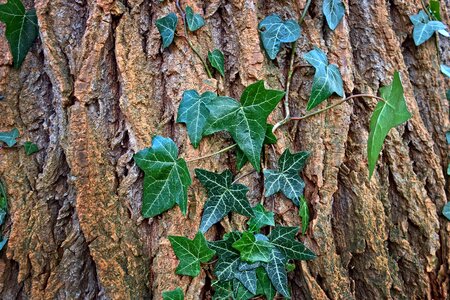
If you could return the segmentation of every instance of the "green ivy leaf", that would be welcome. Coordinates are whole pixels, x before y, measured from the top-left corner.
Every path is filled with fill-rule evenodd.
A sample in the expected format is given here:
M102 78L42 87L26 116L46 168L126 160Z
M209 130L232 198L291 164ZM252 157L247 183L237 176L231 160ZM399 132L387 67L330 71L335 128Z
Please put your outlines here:
M245 288L251 293L254 295L257 291L257 279L256 270L251 270L239 272L236 272L235 278L240 281Z
M441 15L440 12L440 1L438 0L430 0L429 5L429 10L430 12L436 20L441 21L442 21Z
M203 134L206 128L209 116L209 111L208 106L211 101L218 96L214 93L210 92L206 92L201 95L199 95L197 91L193 90L188 90L183 93L182 100L179 107L178 112L177 122L186 124L189 137L194 148L197 148L203 136Z
M225 77L224 64L224 56L223 54L220 50L216 49L212 51L213 52L208 51L208 59L212 67L216 69L223 77Z
M433 34L437 31L445 36L449 36L449 34L446 30L446 25L439 21L434 21L430 20L428 15L422 10L418 14L409 17L414 26L413 34L413 38L416 46L418 46L422 44L432 37Z
M233 292L232 281L216 281L212 283L212 287L214 288L214 294L212 299L215 300L228 300L232 298L233 298Z
M448 77L450 78L450 66L446 66L448 65L441 64L440 68L442 73Z
M195 31L202 27L205 23L203 18L200 14L194 13L192 8L189 6L187 6L186 9L186 19L188 27L191 32Z
M162 293L163 299L164 300L184 300L184 297L183 290L179 287L174 290L170 291L165 291Z
M0 5L0 21L6 24L6 29L5 35L9 43L14 62L14 68L19 68L24 60L30 48L38 36L38 23L36 13L34 9L26 11L25 7L20 0L7 0L9 1L5 4Z
M4 237L0 237L0 251L3 249L6 244L8 240L8 238Z
M209 247L215 251L219 257L230 257L239 256L239 252L232 247L232 244L240 239L242 235L240 232L231 232L224 235L224 239L222 240L217 241L209 242Z
M153 139L151 148L147 148L135 154L134 159L139 168L145 173L143 197L142 214L145 218L150 218L160 214L172 208L175 204L179 205L182 212L185 215L187 211L187 189L192 183L186 163L184 159L178 158L178 149L176 145L170 138L166 138L156 135Z
M237 274L239 262L240 262L240 257L237 253L237 255L231 256L227 256L219 257L214 269L214 273L220 281L225 281L231 280L236 277L234 276Z
M299 206L299 198L303 193L304 187L305 185L302 179L300 178L299 173L303 168L307 159L309 156L309 152L300 152L292 154L287 148L278 161L278 171L274 170L264 170L264 176L265 196L268 197L280 191L288 198L292 200L296 206Z
M270 243L277 247L279 251L283 254L283 256L289 259L302 260L313 260L317 256L303 244L296 240L296 235L300 228L297 227L292 227L276 226L271 232L269 236Z
M229 132L240 148L257 171L260 171L260 157L267 127L267 118L283 97L285 93L282 91L265 89L263 81L258 81L245 89L241 97L240 103L231 98L225 97L218 98L211 102L208 107L211 113L211 120L213 120L205 134L212 134L219 131L225 130Z
M6 190L2 181L0 179L0 226L4 224L6 218L7 212L7 195Z
M445 217L449 220L450 220L450 202L446 203L446 204L443 209L443 212L442 212Z
M24 145L25 153L29 156L39 151L39 149L37 145L31 142L28 141L24 143Z
M334 93L342 97L344 96L343 83L339 68L333 64L330 65L324 52L318 48L315 49L305 54L304 59L312 65L316 71L314 77L312 89L309 101L307 105L307 110L310 110L318 105L328 98Z
M173 41L175 33L175 30L178 22L178 18L176 14L174 13L170 13L166 16L161 18L156 21L156 25L161 36L163 41L163 48L167 48Z
M271 300L275 299L276 291L270 280L270 279L267 274L263 267L259 267L256 271L257 276L258 280L257 290L256 294L265 296L267 300Z
M19 136L19 132L17 128L15 128L10 131L6 132L0 132L0 142L4 142L8 147L10 147L14 146L17 142L16 140Z
M257 232L263 227L267 225L270 226L275 226L274 217L274 213L270 211L266 211L263 205L259 204L254 207L253 206L254 217L250 218L248 222L246 223L250 226L248 230L252 232Z
M390 129L395 127L409 120L412 117L407 108L402 84L399 72L395 72L393 81L391 85L381 88L380 93L381 97L385 100L378 103L372 115L370 122L370 132L368 140L368 153L369 179L373 174L374 170L385 139Z
M205 263L211 260L214 255L215 255L215 251L210 249L206 240L204 236L201 232L198 232L193 240L187 238L182 236L169 236L169 240L176 255L180 261L178 266L176 270L176 274L190 276L194 277L200 275L200 263Z
M264 20L260 22L258 27L263 45L267 53L271 60L275 59L276 55L277 55L281 48L282 43L287 43L294 42L300 37L301 29L298 23L294 20L288 20L284 22L282 20L279 16L274 14L274 15L267 16Z
M287 260L277 247L273 247L270 253L269 262L265 266L266 272L271 282L277 291L285 297L290 298L290 294L288 288L288 283L287 274L285 266L287 262Z
M196 176L207 190L208 198L205 204L200 227L200 232L205 232L213 225L221 220L227 214L232 211L249 217L253 216L253 212L246 196L248 189L247 187L241 184L232 184L232 175L231 171L227 170L219 174L200 169L195 169Z
M268 241L266 237L259 234L255 235L250 232L243 232L241 239L233 243L233 247L239 251L242 260L247 262L254 263L259 261L264 262L268 262L271 250L273 247Z
M326 18L328 25L331 30L335 30L337 26L338 26L345 14L345 9L344 5L341 0L324 0L323 5L323 12Z
M300 198L299 215L301 219L302 227L302 233L304 236L306 232L308 227L310 215L309 217L309 210L308 205L304 196L301 196Z
M233 300L248 300L254 297L255 295L250 292L239 280L235 279L234 281L233 279Z

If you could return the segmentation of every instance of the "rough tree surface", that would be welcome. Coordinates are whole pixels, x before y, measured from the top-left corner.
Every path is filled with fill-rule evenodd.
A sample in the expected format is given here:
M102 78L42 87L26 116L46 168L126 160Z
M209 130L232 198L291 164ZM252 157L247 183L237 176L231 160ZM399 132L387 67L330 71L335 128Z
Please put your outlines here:
M10 239L0 258L0 299L161 299L162 291L180 286L189 299L210 299L211 283L204 270L197 278L175 276L177 260L167 239L168 235L186 235L192 239L197 230L206 195L197 179L189 191L189 212L185 219L177 207L149 221L140 216L143 175L132 160L133 153L151 145L151 137L157 134L172 137L179 146L181 156L189 159L216 151L232 143L228 135L220 134L204 139L197 150L190 145L184 125L175 123L176 113L183 90L212 90L238 99L244 87L262 78L270 88L284 89L290 50L285 45L275 61L269 61L261 49L257 28L258 22L274 11L284 18L298 18L307 1L219 0L189 0L180 2L205 15L206 25L191 36L205 58L213 48L223 49L226 61L226 79L208 79L199 60L188 47L180 22L174 44L162 51L161 40L155 24L156 19L176 9L174 1L142 0L26 0L26 7L36 6L41 35L19 71L12 68L12 59L4 33L4 26L0 24L0 91L6 100L0 102L0 132L18 127L22 141L34 141L42 151L27 157L22 148L0 149L0 174L7 186L10 213L4 232ZM370 115L377 102L372 99L356 99L318 116L299 122L292 122L277 131L279 143L264 150L266 168L276 168L277 157L286 149L311 151L311 157L302 176L306 182L305 193L312 212L310 228L303 242L319 255L315 261L299 263L290 277L293 299L444 299L449 297L450 225L440 214L449 194L444 173L448 163L445 133L449 126L445 86L449 84L440 73L435 38L418 47L414 46L410 16L422 9L421 0L345 0L346 16L334 32L330 31L321 12L322 0L315 0L307 14L297 51L298 57L317 46L326 52L331 63L337 64L342 74L346 94L369 93L376 95L380 86L390 84L395 69L401 72L408 107L413 116L410 121L390 132L373 178L368 180L366 148ZM300 58L293 78L290 107L294 115L304 115L314 71ZM292 226L299 224L297 210L289 200L278 196L266 198L265 205L280 214L276 222ZM196 167L217 171L234 168L234 150L219 156L189 164L191 175ZM223 231L244 226L245 217L235 215L208 232L207 239L217 238ZM242 181L250 187L249 197L253 205L259 201L262 193L262 176L254 174ZM440 45L443 63L450 64L449 42L442 38ZM450 1L441 1L444 22L449 24ZM272 124L284 117L281 103L269 119ZM241 174L249 172L252 166L246 165Z

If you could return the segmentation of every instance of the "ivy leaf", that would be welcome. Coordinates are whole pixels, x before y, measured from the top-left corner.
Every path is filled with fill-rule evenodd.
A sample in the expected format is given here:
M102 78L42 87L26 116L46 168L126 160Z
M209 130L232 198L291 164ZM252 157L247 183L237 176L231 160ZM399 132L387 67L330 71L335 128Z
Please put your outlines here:
M446 204L443 209L443 212L442 212L445 217L449 220L450 220L450 202L446 203Z
M2 181L0 181L0 226L4 224L6 218L7 212L7 197L6 190Z
M440 4L439 0L430 0L429 6L429 10L430 12L436 20L441 21L442 21L441 15L440 12Z
M201 95L199 95L197 91L193 90L188 90L183 93L182 100L179 107L178 112L177 122L186 124L189 137L194 148L197 148L203 136L208 121L209 115L209 111L208 106L211 101L218 96L214 93L210 92L206 92Z
M233 300L246 300L250 299L254 297L254 293L253 295L239 280L235 279L234 281L233 279Z
M440 68L442 73L448 77L450 78L450 66L446 66L448 65L441 64Z
M270 253L269 262L265 266L266 272L271 282L277 291L285 297L290 298L290 294L288 290L288 283L287 274L285 266L287 260L277 247L273 247Z
M186 9L186 19L188 27L191 32L195 31L202 27L205 23L203 18L202 16L198 14L193 12L193 9L189 6L187 6Z
M144 182L142 213L143 217L150 218L160 214L172 208L175 204L179 205L182 212L185 216L187 209L187 189L192 183L186 163L184 159L178 158L178 149L175 143L169 138L165 138L160 136L153 137L152 147L142 150L134 155L134 159L139 168L145 173Z
M309 217L309 210L308 205L304 196L301 196L300 198L299 215L301 219L302 225L302 233L304 236L306 232L308 227L310 215Z
M208 59L211 64L211 66L217 70L223 77L225 77L224 64L224 55L220 50L216 49L212 51L213 52L208 51Z
M297 227L290 227L278 226L273 229L268 237L270 241L270 243L277 247L279 251L283 254L283 256L289 259L302 260L311 260L317 257L315 254L300 242L296 240L296 234L300 229Z
M300 178L299 173L303 168L307 159L309 156L309 152L300 152L292 154L287 148L278 161L278 170L264 170L264 176L265 196L268 197L280 191L288 198L292 200L296 206L299 206L299 198L303 193L304 187L305 185L302 179Z
M215 255L215 251L210 249L206 240L204 236L201 232L198 232L193 240L187 238L182 236L169 236L169 240L176 255L180 261L178 266L176 270L176 274L190 276L194 277L200 275L200 263L205 263L211 260L214 255Z
M304 59L313 66L316 70L314 77L312 89L309 101L307 105L307 110L310 110L315 107L328 98L334 93L342 97L344 94L342 77L337 66L333 64L330 65L324 52L318 48L317 48L305 54Z
M274 217L274 213L270 211L266 211L263 205L259 204L254 207L253 206L254 217L250 218L248 222L246 223L250 226L248 230L252 232L257 232L263 227L267 225L270 226L275 226Z
M165 291L162 293L163 299L164 300L184 300L184 297L183 290L179 287L174 290L170 291Z
M326 18L328 25L329 26L331 30L335 30L337 26L338 26L345 14L345 9L344 5L341 0L324 0L323 5L323 12Z
M260 157L267 127L267 118L283 97L285 93L282 91L265 89L263 81L258 81L245 89L241 97L240 103L231 98L223 97L214 100L208 107L211 113L211 118L213 121L204 134L210 134L224 130L228 131L240 148L257 171L260 171Z
M258 262L250 264L246 262L242 261L241 261L238 268L239 271L246 271L253 270L259 267L263 263L259 262Z
M212 283L212 287L214 288L214 294L212 299L215 300L228 300L232 298L233 298L233 292L232 281L216 281Z
M246 271L236 272L235 278L239 280L242 284L250 293L255 294L256 294L257 288L257 279L256 270L250 270Z
M253 212L246 196L248 189L246 186L239 184L232 184L232 175L231 171L227 170L219 174L200 169L195 169L196 176L207 190L208 198L205 204L200 227L200 232L205 232L213 225L218 222L231 211L236 212L242 215L250 217L253 216Z
M260 238L264 235L256 235L256 237L253 233L247 232L243 232L241 239L233 243L233 247L239 251L242 260L247 262L254 263L259 261L264 262L268 262L271 250L273 247L266 239Z
M395 127L407 121L412 117L408 110L404 96L404 92L399 72L395 72L392 84L380 89L380 95L385 100L378 103L372 115L370 122L370 132L368 140L368 155L369 177L370 179L374 170L385 139L390 129Z
M3 249L6 244L8 240L8 238L4 237L0 237L0 251Z
M265 296L267 300L271 300L275 299L276 291L270 280L270 279L267 274L263 267L259 267L256 271L257 276L258 280L257 290L256 294Z
M232 247L232 244L241 238L242 234L239 232L231 232L224 235L224 239L222 240L217 241L209 242L209 247L213 250L215 250L218 256L221 257L228 257L239 256L239 252Z
M17 128L15 128L10 131L6 132L0 132L0 142L4 142L8 147L10 147L14 146L17 142L16 140L19 136L19 132Z
M434 21L430 20L428 15L422 10L418 14L409 17L414 26L413 34L413 38L416 46L420 45L427 41L437 31L445 36L449 35L446 29L446 25L439 21Z
M264 20L260 22L258 27L263 45L267 53L271 60L275 59L276 56L280 50L282 43L287 43L294 42L300 37L301 29L298 23L294 20L288 20L284 22L282 20L279 16L274 14L274 15L267 16Z
M220 257L217 262L214 268L214 273L217 277L219 280L224 281L232 280L235 276L237 273L240 259L239 255L235 255L237 256L230 256Z
M20 67L33 43L38 36L38 23L36 13L34 9L26 11L25 7L20 0L7 0L9 1L5 4L0 5L0 21L6 24L6 29L5 35L9 43L14 62L14 68L19 68Z
M37 145L31 142L27 141L24 144L25 153L29 156L39 151L39 149Z
M173 41L175 33L175 30L178 22L178 18L176 14L174 13L170 13L166 16L161 18L156 21L156 25L160 34L162 38L163 44L163 48L167 48Z

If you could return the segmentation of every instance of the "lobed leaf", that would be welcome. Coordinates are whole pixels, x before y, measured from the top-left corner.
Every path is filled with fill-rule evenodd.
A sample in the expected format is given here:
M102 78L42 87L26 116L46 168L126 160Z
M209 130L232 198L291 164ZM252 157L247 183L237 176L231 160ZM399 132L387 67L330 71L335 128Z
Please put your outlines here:
M248 232L244 232L240 240L234 242L232 246L240 252L240 256L243 261L251 263L260 262L268 262L271 250L273 247L267 240L263 239L257 239L258 234L256 236L252 233Z
M285 266L287 259L283 255L278 248L274 247L270 252L269 261L265 266L266 272L271 282L275 288L279 293L285 297L290 298L290 294L288 288L288 283L287 274Z
M8 147L10 147L14 146L17 142L16 140L19 136L19 132L17 128L15 128L10 131L6 132L0 132L0 142L4 142Z
M324 0L323 5L323 12L327 21L328 26L331 30L335 30L337 26L338 26L345 14L345 8L343 3L342 0Z
M437 31L445 36L449 36L449 34L446 30L447 26L439 21L430 20L429 16L422 10L417 14L409 17L414 26L413 33L413 38L416 46L420 45L427 41Z
M156 21L156 25L161 36L163 43L163 48L166 48L170 46L173 41L175 33L175 30L178 22L178 18L176 14L174 13L170 13L164 17L161 18Z
M259 204L254 207L253 208L254 217L250 218L248 222L247 223L249 227L248 231L254 232L258 232L262 227L267 226L275 226L274 217L274 213L270 211L266 211L263 205Z
M203 18L200 14L194 13L192 8L189 6L187 6L185 11L187 24L189 29L191 32L195 31L204 26L205 23Z
M269 236L270 243L277 247L278 250L282 253L284 257L288 259L301 260L311 260L317 257L315 254L303 244L296 240L296 234L300 229L297 227L290 227L276 226L271 232Z

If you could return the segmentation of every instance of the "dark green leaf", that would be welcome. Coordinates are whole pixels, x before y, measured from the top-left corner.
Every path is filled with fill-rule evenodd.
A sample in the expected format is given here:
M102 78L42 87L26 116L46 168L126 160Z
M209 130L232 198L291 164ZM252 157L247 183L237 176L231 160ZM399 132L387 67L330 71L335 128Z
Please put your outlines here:
M0 193L0 226L4 224L6 218L7 212L7 199L5 194ZM0 188L2 188L1 185Z
M215 254L215 251L210 249L206 240L202 233L198 232L193 240L187 238L182 236L169 236L169 240L175 253L179 260L179 264L176 270L176 274L190 276L194 277L200 275L200 263L205 263L212 259Z
M443 209L443 212L442 212L445 217L449 220L450 220L450 202L446 203L446 204Z
M280 50L282 43L286 43L295 42L300 36L301 28L295 20L288 20L284 22L282 20L278 15L270 15L260 22L258 27L263 45L269 57L273 60L276 56Z
M257 291L256 294L265 296L267 300L273 300L276 294L276 291L269 278L264 268L261 267L256 270L258 281Z
M9 1L5 4L0 5L0 21L6 24L6 30L5 34L10 46L14 62L14 68L19 68L24 60L33 43L38 36L38 23L36 13L34 9L26 11L25 7L20 0L7 0Z
M254 297L254 293L253 295L239 280L235 279L234 281L233 279L233 300L246 300L250 299Z
M442 73L448 77L450 78L450 66L446 66L448 65L441 64L440 68Z
M315 254L300 242L296 240L296 235L299 230L299 227L290 227L276 226L271 232L269 236L270 243L276 246L280 251L286 259L305 260L311 260L317 257Z
M39 151L39 149L37 145L31 142L28 141L24 143L24 145L25 153L29 156Z
M300 198L299 215L301 219L302 225L302 234L304 235L306 232L308 227L310 215L309 217L309 211L308 204L304 196L301 196Z
M422 44L432 37L433 34L437 31L445 36L449 35L446 29L446 25L439 21L434 21L430 20L428 16L422 9L418 14L410 17L411 22L414 24L413 37L416 47Z
M274 217L274 213L270 211L266 211L263 205L259 204L254 207L253 206L254 217L250 218L247 224L249 225L249 229L248 230L253 232L257 232L263 227L267 225L270 226L275 226Z
M246 271L253 270L259 267L263 263L259 262L258 262L250 264L246 262L242 261L241 261L238 268L239 271Z
M227 282L221 281L216 281L212 283L212 288L213 286L214 290L213 300L229 300L234 297L233 296L233 290L232 281L225 281Z
M267 118L283 97L285 93L282 91L265 89L263 81L258 81L245 89L241 97L240 103L231 98L223 97L214 100L208 107L211 113L211 118L213 121L205 134L210 134L224 130L228 131L254 167L258 172L260 169L260 157L267 130Z
M384 87L380 89L380 95L386 101L380 101L377 105L372 115L370 122L370 132L368 140L368 153L369 179L372 175L374 170L385 139L390 129L395 127L405 122L411 118L411 115L408 110L404 96L403 88L399 72L395 72L393 81L391 85Z
M0 251L3 249L6 244L8 240L8 238L4 237L0 237Z
M285 297L290 298L290 294L288 288L288 283L287 274L285 266L287 259L283 255L278 248L274 247L270 253L269 262L265 265L265 269L268 276L273 285L279 293Z
M250 293L255 294L256 294L257 288L257 281L256 270L255 269L246 271L236 272L235 277L235 278L239 280Z
M4 142L8 147L11 147L15 145L17 141L16 140L19 136L19 132L17 128L15 128L10 131L6 132L0 132L0 142Z
M299 206L299 198L303 193L304 187L305 185L302 179L300 178L299 173L303 168L307 159L309 156L309 152L300 152L292 154L287 148L280 158L278 163L279 165L278 170L264 170L264 176L265 196L268 197L280 191L288 198L292 200L295 205Z
M192 32L197 30L203 26L204 26L205 23L203 18L202 16L198 14L193 12L192 8L189 6L187 6L186 9L186 19L188 26L189 30Z
M307 110L310 110L329 98L334 93L342 97L344 96L343 83L339 68L333 64L330 65L324 52L318 48L317 48L305 54L304 59L312 65L313 65L316 70L311 93L309 101L307 105Z
M170 291L165 291L162 293L163 299L164 300L184 300L184 297L183 290L179 287L174 290Z
M440 1L438 0L430 0L429 6L429 10L430 12L436 20L441 21L442 21L441 15L440 12Z
M186 214L187 208L187 189L191 184L191 180L185 160L178 157L178 150L176 145L170 138L166 138L159 136L153 137L152 148L147 148L135 154L134 159L136 164L145 172L142 211L142 215L147 218L156 216L178 204L183 214Z
M169 46L173 41L176 27L178 22L178 18L176 14L174 13L170 13L166 16L161 18L156 21L156 25L159 31L163 41L163 48L165 48Z
M273 247L269 242L265 240L259 239L252 233L248 232L243 232L241 239L233 243L233 247L239 251L242 260L250 263L254 263L259 261L264 262L268 262L271 250ZM261 236L260 234L256 236Z
M234 276L237 274L239 262L240 262L240 258L239 255L235 255L237 256L228 256L220 257L217 262L214 269L214 273L220 281L225 281L231 280L236 277Z
M216 69L223 77L225 77L224 64L224 56L223 54L220 50L216 49L212 51L213 52L208 51L208 59L212 67Z
M331 30L336 30L334 29L338 26L345 14L345 9L344 5L341 0L324 0L323 5L323 12L326 18L328 25L329 26Z
M241 238L242 234L239 232L231 232L224 235L224 239L222 240L217 241L209 242L209 247L213 250L215 250L218 256L221 257L230 257L239 256L239 252L232 247L232 244Z

